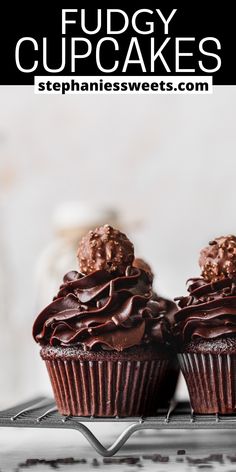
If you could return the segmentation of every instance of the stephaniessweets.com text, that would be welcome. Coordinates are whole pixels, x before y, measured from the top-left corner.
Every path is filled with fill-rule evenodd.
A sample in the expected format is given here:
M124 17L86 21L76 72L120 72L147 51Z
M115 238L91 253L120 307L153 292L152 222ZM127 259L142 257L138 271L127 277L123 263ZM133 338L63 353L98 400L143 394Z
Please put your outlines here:
M35 76L34 90L36 94L105 94L109 93L120 94L128 94L133 93L144 94L148 93L155 94L207 94L212 93L213 89L211 76L200 76L196 77L184 76L165 76L161 77L147 76L142 76L138 77L128 76L123 77L121 76L98 77L90 76L86 77L82 76Z

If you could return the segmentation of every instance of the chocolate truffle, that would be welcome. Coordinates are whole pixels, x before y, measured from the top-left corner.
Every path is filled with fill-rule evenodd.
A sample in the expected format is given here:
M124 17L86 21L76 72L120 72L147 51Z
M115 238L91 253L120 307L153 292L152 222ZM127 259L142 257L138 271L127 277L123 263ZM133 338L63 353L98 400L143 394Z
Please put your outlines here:
M210 244L200 252L199 264L202 271L202 275L205 280L209 282L213 282L224 279L226 277L231 277L236 275L236 237L232 235L216 238L208 243Z
M135 258L133 262L133 266L139 269L143 270L147 273L148 273L151 279L153 279L153 274L152 270L150 266L147 262L140 258Z
M105 270L109 272L116 272L117 274L124 275L127 267L133 263L134 257L134 248L132 244L125 234L113 228L110 225L106 224L105 225L97 228L93 231L91 230L87 235L83 237L79 245L77 254L80 270L83 274L87 275L97 270Z

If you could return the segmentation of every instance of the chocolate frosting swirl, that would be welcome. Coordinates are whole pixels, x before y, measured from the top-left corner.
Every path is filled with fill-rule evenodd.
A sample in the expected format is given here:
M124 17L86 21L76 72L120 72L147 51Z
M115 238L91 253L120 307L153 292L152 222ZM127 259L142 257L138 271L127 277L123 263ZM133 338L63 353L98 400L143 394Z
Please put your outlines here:
M125 275L114 274L105 270L98 270L88 275L84 275L76 271L72 271L65 275L63 284L53 302L44 309L38 316L33 327L33 335L36 341L42 344L68 346L77 345L86 350L99 348L120 351L131 347L156 341L163 344L167 336L167 320L160 302L154 299L151 277L145 271L134 267L127 267Z
M180 343L188 343L195 339L202 339L207 340L230 336L236 336L236 277L230 278L225 279L209 283L202 278L189 279L190 284L188 288L189 296L179 298L178 304L180 309L174 316L175 322L173 327L173 331L176 338Z

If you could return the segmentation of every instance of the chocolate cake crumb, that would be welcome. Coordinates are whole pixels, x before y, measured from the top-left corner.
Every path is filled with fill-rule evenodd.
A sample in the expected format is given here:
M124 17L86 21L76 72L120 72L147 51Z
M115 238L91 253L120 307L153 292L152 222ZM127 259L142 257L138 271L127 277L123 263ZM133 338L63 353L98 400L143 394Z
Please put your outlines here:
M209 461L219 462L217 463L221 464L224 464L223 454L212 454L208 456Z
M186 459L188 463L194 465L199 465L197 464L203 465L207 463L208 461L209 463L208 458L196 458L188 457L187 455Z
M140 462L140 458L138 457L122 457L120 458L114 457L110 458L104 458L103 461L104 464L121 464L134 465L138 465Z
M217 462L220 464L224 464L223 455L224 454L211 454L211 455L201 458L194 458L187 456L186 459L189 464L198 465L205 465L210 463L211 462ZM236 459L235 457L235 461L236 463Z
M152 461L154 462L165 463L169 462L169 456L163 456L160 454L153 454L151 455L143 455L143 459L153 460Z
M18 465L18 469L23 468L29 468L33 466L41 464L45 465L49 465L52 469L58 469L60 465L84 464L87 463L87 459L75 459L71 457L67 457L69 458L61 458L49 460L45 459L37 459L31 458L27 459L24 463L19 463Z

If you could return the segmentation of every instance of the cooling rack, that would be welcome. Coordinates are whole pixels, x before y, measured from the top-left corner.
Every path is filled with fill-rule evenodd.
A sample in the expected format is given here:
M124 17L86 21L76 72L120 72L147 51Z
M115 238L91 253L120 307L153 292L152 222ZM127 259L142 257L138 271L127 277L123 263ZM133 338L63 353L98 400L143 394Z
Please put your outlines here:
M155 417L98 418L94 417L79 417L63 416L59 414L53 400L45 397L39 397L0 412L0 427L50 428L74 429L82 433L89 442L98 453L105 457L111 457L123 446L132 434L140 430L151 430L174 429L178 430L185 429L236 429L236 415L195 415L188 402L181 402L177 403L173 401L168 408L159 409ZM120 422L129 423L129 426L125 425L125 429L109 447L105 447L93 433L88 426L92 422L104 422L115 423Z

